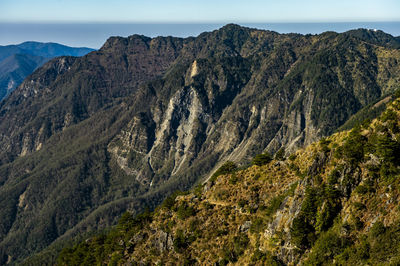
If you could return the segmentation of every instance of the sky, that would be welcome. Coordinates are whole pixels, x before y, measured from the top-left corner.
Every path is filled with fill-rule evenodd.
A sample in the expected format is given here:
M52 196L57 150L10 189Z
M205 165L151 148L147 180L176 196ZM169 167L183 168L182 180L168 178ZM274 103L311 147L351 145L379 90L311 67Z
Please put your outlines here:
M129 22L142 23L158 23L162 22L177 23L261 22L346 22L369 21L400 21L400 0L272 0L153 0L15 0L0 0L0 22L37 22L41 23L52 22L116 22L125 23Z

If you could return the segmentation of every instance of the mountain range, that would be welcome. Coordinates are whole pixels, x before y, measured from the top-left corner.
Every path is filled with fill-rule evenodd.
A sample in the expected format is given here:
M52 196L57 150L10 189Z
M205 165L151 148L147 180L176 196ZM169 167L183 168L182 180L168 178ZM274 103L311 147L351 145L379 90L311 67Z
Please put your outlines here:
M380 31L360 29L342 33L328 32L317 35L283 34L230 24L220 29L188 38L161 37L153 38L137 35L109 38L101 49L80 57L60 57L50 60L31 75L0 104L0 213L3 218L0 222L0 257L3 262L17 262L50 246L56 246L76 236L114 224L127 209L135 215L147 208L153 209L175 190L186 190L208 179L225 161L232 161L240 167L248 165L255 155L265 153L287 155L326 136L330 135L343 126L357 124L365 118L377 118L400 85L400 40Z
M14 45L0 46L0 100L10 93L21 84L24 79L36 69L41 66L46 62L55 57L62 56L82 56L94 50L89 48L74 48L55 43L25 42L18 45Z

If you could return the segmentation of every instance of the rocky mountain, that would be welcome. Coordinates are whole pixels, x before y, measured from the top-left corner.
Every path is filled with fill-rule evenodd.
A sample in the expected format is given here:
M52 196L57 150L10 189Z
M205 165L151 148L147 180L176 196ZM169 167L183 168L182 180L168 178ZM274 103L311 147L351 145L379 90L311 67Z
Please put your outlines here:
M124 265L168 265L172 264L189 265L398 265L400 261L400 207L400 98L397 98L378 119L348 131L340 132L313 144L292 154L286 159L281 156L273 160L265 154L256 156L251 167L240 170L232 163L227 163L206 183L187 193L176 193L168 198L152 213L144 213L134 218L128 213L124 214L116 227L106 233L88 238L72 247L65 248L58 257L57 265L97 265L101 264Z
M78 48L70 47L55 43L24 42L18 45L14 45L0 46L0 100L2 99L22 83L22 81L36 69L52 58L60 56L82 56L94 50L93 49L87 48Z
M169 37L150 38L136 34L127 38L110 37L101 49L81 57L62 57L51 60L32 74L5 100L0 103L0 214L5 218L0 221L0 254L3 261L13 262L80 233L98 229L116 222L120 214L127 210L137 213L148 207L153 208L175 189L186 190L209 176L227 160L245 164L257 154L267 151L274 153L282 148L288 153L332 133L362 108L385 98L399 88L400 70L400 53L398 40L382 32L358 30L340 34L329 32L317 35L283 34L231 25L227 25L221 29L185 39Z

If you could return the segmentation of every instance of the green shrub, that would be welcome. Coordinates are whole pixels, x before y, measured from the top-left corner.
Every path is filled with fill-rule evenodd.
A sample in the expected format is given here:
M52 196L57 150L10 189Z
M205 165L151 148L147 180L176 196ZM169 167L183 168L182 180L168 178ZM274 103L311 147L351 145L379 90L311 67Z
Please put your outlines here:
M291 235L293 243L299 248L304 249L311 247L317 238L318 234L329 229L333 224L334 220L340 211L341 207L340 195L338 190L331 186L325 186L321 188L307 188L303 202L299 213L292 223L291 230Z
M277 152L276 151L274 158L276 159L274 160L283 161L285 160L285 152L284 148L279 149Z
M328 145L329 145L331 141L326 139L327 138L322 138L319 143L321 147L322 152L327 153L331 150L330 149Z
M399 222L396 223L391 226L385 227L382 222L378 221L371 228L368 234L359 236L358 240L353 243L349 246L340 254L335 257L336 263L339 265L398 265L399 260L400 248L399 244L400 242Z
M264 261L266 258L266 254L262 252L258 249L256 249L253 254L251 258L251 261L254 262L259 262L259 263Z
M233 162L232 161L228 161L222 165L211 177L210 181L214 183L217 177L221 175L232 173L238 169L237 165Z
M356 127L350 132L349 136L344 144L343 143L342 150L343 155L345 158L350 164L355 165L362 161L364 157L364 146L366 142L366 138L360 134L361 130L360 127Z
M281 261L275 256L274 256L269 252L268 251L264 253L258 249L256 249L252 255L251 257L251 261L254 263L263 263L263 265L276 266L281 266L286 265Z
M383 234L384 234L386 229L382 222L380 221L378 221L374 223L370 230L370 235L374 238L378 237Z
M152 221L153 215L147 208L144 212L134 217L128 212L124 213L121 217L117 225L117 230L125 232L132 230L135 228L143 226L143 225Z
M273 197L266 209L266 216L270 216L276 212L278 210L286 196L287 195L282 194L277 196Z
M113 253L111 257L110 262L109 261L108 265L113 266L119 265L123 258L123 255L121 253L117 252L115 253ZM88 265L87 263L86 265Z
M173 245L176 252L180 253L185 249L188 247L188 243L186 238L182 230L178 229L176 233L173 241Z
M165 199L161 205L161 207L166 208L171 210L175 203L175 201L177 196L184 195L185 193L180 191L176 191L166 198Z
M125 212L121 217L118 223L117 228L120 230L125 231L131 228L134 220L132 214L128 212Z
M362 203L358 202L354 202L353 205L356 210L360 211L366 209L366 206Z
M325 203L324 207L317 213L316 218L316 222L315 229L317 233L319 233L327 230L333 225L334 221L334 220L340 211L341 209L340 200L333 202L329 200L328 199Z
M292 154L287 158L291 161L294 161L296 159L297 155L294 153Z
M396 121L397 117L397 116L396 112L391 109L387 109L381 116L381 118L380 118L382 122L392 121Z
M296 175L300 175L297 173L301 172L299 170L299 168L296 164L292 163L289 163L288 168L296 173Z
M221 188L223 189L218 189L215 193L215 197L219 200L226 200L229 196L229 190L225 189Z
M328 179L328 183L329 185L333 185L337 183L340 177L341 173L340 174L340 170L339 168L335 168L335 170L334 168L330 174L329 173Z
M318 238L313 247L307 262L305 263L308 265L324 265L330 263L335 256L343 252L347 245L347 241L340 238L337 233L332 230L324 233Z
M258 217L257 218L253 220L251 225L250 228L250 232L253 233L258 233L262 231L264 227L264 222L262 218Z
M394 182L397 178L399 174L399 170L393 163L387 162L383 162L381 165L379 173L382 178L387 182L390 183Z
M293 243L298 247L302 249L306 249L312 245L316 238L314 224L315 224L316 214L318 206L318 195L316 190L311 188L307 188L305 198L303 201L302 206L300 212L297 217L293 219L291 230L291 235Z
M291 232L291 237L293 244L295 244L298 248L305 249L311 246L311 245L315 240L315 230L314 228L309 222L304 214L300 214L295 218L293 220L290 232Z
M263 153L265 154L260 154L256 155L252 161L253 166L254 165L260 166L270 163L272 159L271 155L268 153Z
M363 229L364 225L364 224L358 216L353 216L352 219L353 225L355 230L359 230Z
M387 134L383 134L385 135L380 135L377 140L376 149L376 153L382 160L386 162L390 162L394 163L399 161L400 157L400 147L399 143L391 139L393 138Z
M243 199L240 199L238 202L238 206L242 208L247 204L247 201Z
M362 238L359 245L358 245L356 253L356 256L361 259L364 260L368 259L370 256L370 245L366 239L364 238Z
M356 187L355 192L361 195L367 194L369 192L367 187L364 185L360 185Z
M236 257L238 257L244 253L244 252L247 248L250 241L247 235L245 234L241 234L239 235L234 237L233 241L234 247L234 252L236 255Z
M179 219L183 220L194 215L195 215L195 209L187 204L186 202L185 202L180 205L179 206L177 210L177 215Z
M238 181L238 175L237 177L236 173L233 173L230 178L229 181L230 184L235 185Z
M221 265L226 265L230 262L235 263L238 259L244 252L247 248L250 241L247 235L245 234L235 235L234 238L227 245L223 247L222 252L222 257L219 262L218 264Z

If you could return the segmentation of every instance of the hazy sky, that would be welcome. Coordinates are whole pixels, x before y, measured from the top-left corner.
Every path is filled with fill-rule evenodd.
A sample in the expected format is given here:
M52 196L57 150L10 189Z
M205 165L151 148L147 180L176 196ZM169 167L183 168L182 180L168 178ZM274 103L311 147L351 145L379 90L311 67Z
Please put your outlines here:
M0 22L139 22L276 22L306 22L359 21L400 21L400 0L272 0L154 0L29 0L0 0Z

